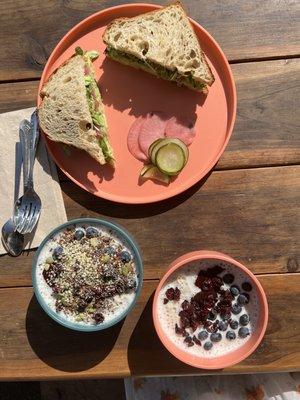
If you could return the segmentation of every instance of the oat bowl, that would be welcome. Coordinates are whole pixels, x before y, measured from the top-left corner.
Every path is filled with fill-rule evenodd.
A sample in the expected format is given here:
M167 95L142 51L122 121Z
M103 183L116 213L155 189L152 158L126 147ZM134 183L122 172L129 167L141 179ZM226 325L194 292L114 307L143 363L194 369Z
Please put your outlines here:
M143 278L143 268L140 252L136 244L128 232L121 227L109 221L93 218L83 218L70 221L54 229L43 241L37 251L33 262L32 277L34 291L38 301L46 313L59 324L74 330L86 332L102 330L111 327L127 316L133 307L141 290Z

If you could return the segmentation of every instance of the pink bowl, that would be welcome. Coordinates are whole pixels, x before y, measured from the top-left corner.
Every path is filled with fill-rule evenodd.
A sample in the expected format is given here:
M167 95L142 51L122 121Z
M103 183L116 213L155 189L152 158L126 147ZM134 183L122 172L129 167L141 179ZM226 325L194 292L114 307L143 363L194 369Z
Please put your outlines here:
M167 271L161 280L156 290L153 303L153 320L156 331L161 341L170 353L183 362L194 367L206 369L221 369L239 363L253 353L262 340L265 333L268 321L268 305L265 293L260 283L251 271L240 263L229 256L218 252L202 250L188 253L176 259L169 267ZM246 343L237 349L222 356L211 358L206 358L190 354L176 346L163 331L157 316L157 305L159 293L169 276L176 270L189 262L207 259L213 260L227 262L238 269L242 270L249 279L254 287L256 288L259 301L260 316L258 321L257 328Z

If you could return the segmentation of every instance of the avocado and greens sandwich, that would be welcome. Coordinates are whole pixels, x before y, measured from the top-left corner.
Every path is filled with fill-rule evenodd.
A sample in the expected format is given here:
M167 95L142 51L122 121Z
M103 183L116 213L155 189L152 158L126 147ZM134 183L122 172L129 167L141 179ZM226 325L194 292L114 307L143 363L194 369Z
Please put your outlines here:
M188 18L180 3L176 3L166 7L131 18L119 18L111 22L107 27L103 35L103 41L107 45L106 52L107 56L121 63L143 70L163 79L175 82L180 86L184 86L204 93L208 93L208 87L214 83L214 77L199 43L198 39Z
M41 128L51 140L74 146L87 152L97 161L102 165L108 163L113 165L114 161L113 151L109 141L108 128L101 96L95 77L93 62L98 56L97 51L90 51L84 52L81 48L77 47L73 56L64 63L53 73L40 92L42 102L39 108L39 120Z

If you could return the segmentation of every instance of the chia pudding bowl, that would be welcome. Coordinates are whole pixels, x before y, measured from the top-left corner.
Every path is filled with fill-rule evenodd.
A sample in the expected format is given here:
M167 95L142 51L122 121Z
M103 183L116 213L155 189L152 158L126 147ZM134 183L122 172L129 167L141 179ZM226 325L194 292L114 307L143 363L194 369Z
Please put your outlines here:
M138 247L129 233L117 224L105 220L93 218L82 218L67 222L54 229L43 241L37 251L33 262L32 275L33 286L36 297L41 306L50 317L63 326L78 331L88 332L106 329L116 324L125 317L132 309L140 293L143 280L143 268L141 256Z
M153 306L153 318L156 331L162 343L175 357L184 362L195 367L209 369L220 369L236 364L250 355L257 347L264 336L268 320L268 306L266 296L260 283L254 275L243 265L229 256L211 251L196 251L182 256L173 262L159 284L154 297Z

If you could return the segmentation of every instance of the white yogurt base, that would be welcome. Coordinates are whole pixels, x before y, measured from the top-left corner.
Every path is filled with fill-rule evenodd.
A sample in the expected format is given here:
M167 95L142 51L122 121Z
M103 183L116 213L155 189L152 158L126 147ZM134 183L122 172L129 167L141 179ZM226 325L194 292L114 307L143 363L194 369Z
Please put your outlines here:
M93 319L88 325L86 322L77 320L75 315L66 314L63 310L58 312L57 313L55 306L55 298L51 289L46 282L43 276L43 270L47 258L51 256L52 252L57 245L56 241L60 234L60 232L53 237L45 244L38 257L36 271L36 281L37 289L50 309L62 318L70 322L86 326L96 325ZM116 295L112 298L105 299L109 304L109 311L108 309L101 311L104 317L104 323L108 323L120 317L123 312L127 310L133 302L135 298L135 292L133 291L129 293L124 293L120 295ZM121 244L125 250L132 254L132 253L124 241L119 237L118 237L116 232L110 233L108 228L105 227L100 224L76 224L76 228L83 227L92 226L98 229L104 237L106 235L113 239L112 246Z
M219 343L214 343L211 350L204 350L203 346L205 342L210 340L209 338L202 342L202 346L195 345L189 348L183 340L183 337L175 332L174 328L176 323L180 326L180 319L178 315L181 309L181 305L184 300L190 301L191 297L198 293L200 289L194 284L200 269L207 269L207 267L217 265L215 260L203 260L193 262L181 267L170 276L159 293L157 305L157 314L159 322L165 334L178 348L196 356L210 358L218 357L231 352L237 349L246 343L257 326L259 315L259 302L256 288L251 279L236 267L224 262L218 262L217 264L222 266L226 270L218 276L222 276L229 272L234 275L236 280L232 283L238 285L241 289L241 284L246 281L252 283L252 290L248 293L250 296L250 301L247 305L243 306L240 314L231 316L232 319L239 320L240 316L247 312L250 317L250 322L247 326L250 331L250 335L243 339L238 337L238 329L234 330L228 326L227 330L223 332L219 330L217 331L222 334L222 339ZM166 290L172 288L178 287L181 292L180 301L170 301L166 304L163 304ZM230 330L236 333L236 340L228 340L225 333ZM192 335L198 337L199 332L206 329L199 327L194 333L189 329L186 330ZM231 285L223 284L222 288L228 289ZM217 319L220 319L218 315Z

